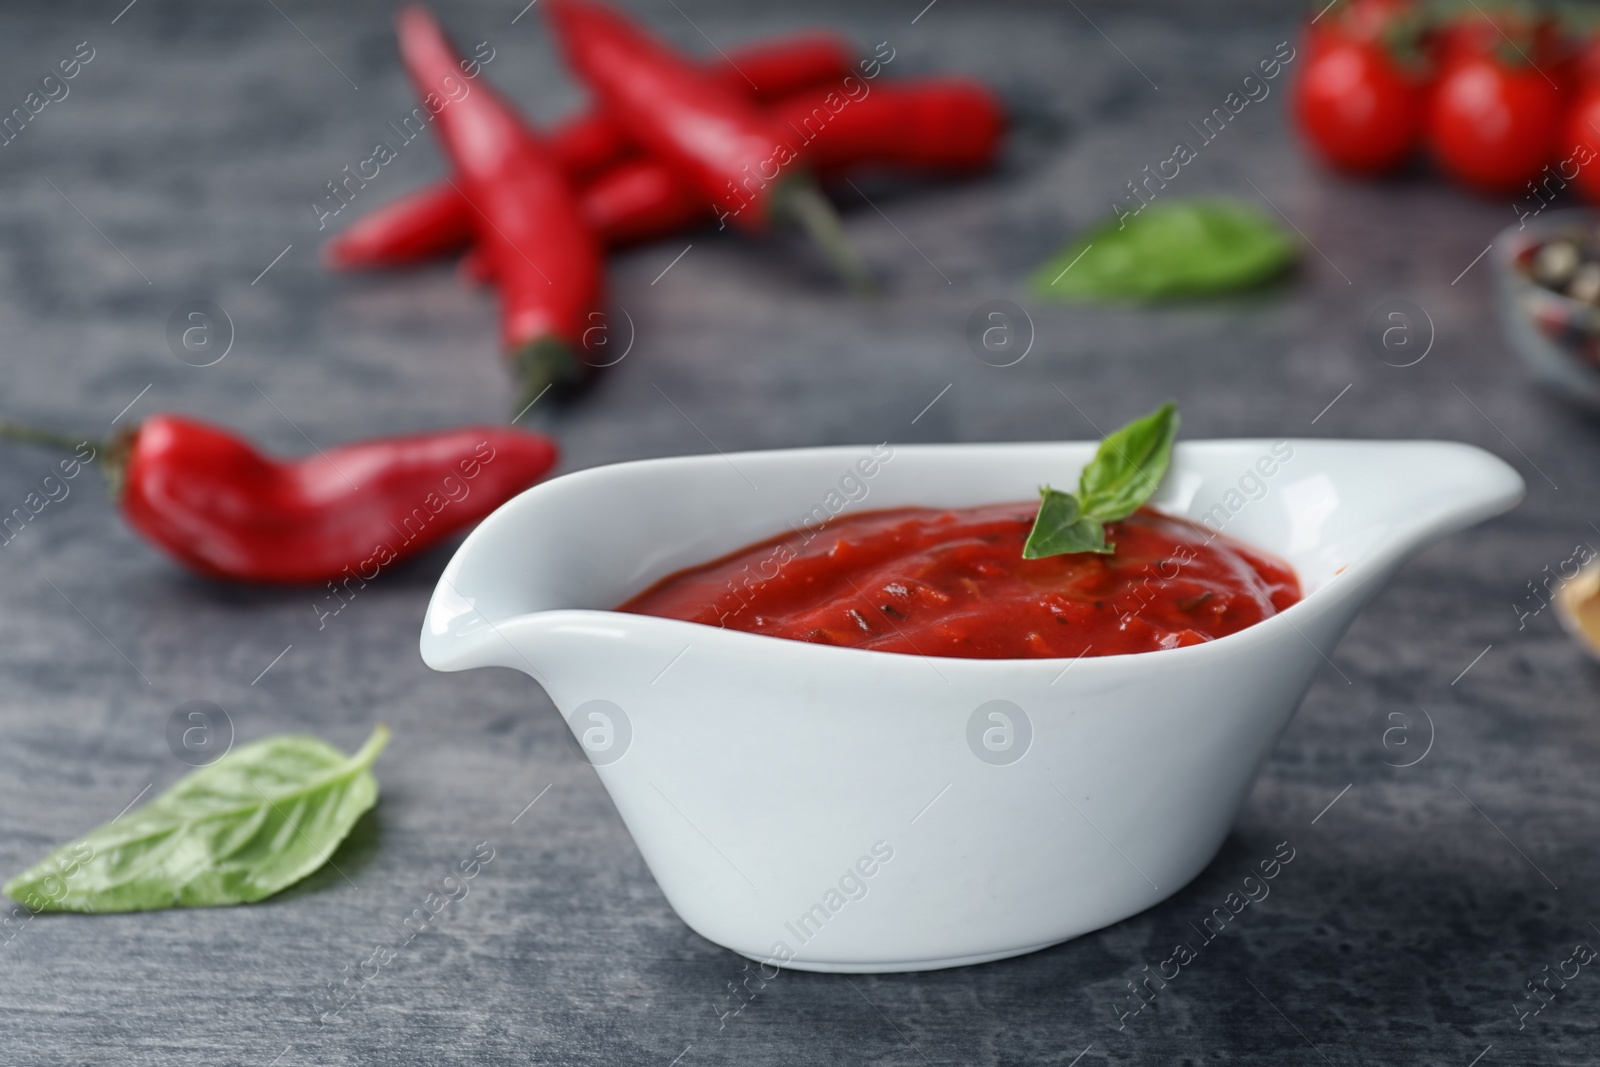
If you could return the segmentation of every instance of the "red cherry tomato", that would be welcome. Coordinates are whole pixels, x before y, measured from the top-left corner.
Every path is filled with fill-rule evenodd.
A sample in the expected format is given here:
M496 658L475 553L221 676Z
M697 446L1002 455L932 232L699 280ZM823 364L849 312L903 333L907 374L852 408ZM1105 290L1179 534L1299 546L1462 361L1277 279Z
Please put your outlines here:
M1528 40L1528 33L1520 27L1513 25L1505 27L1485 16L1470 14L1436 27L1429 36L1428 51L1436 70L1442 71L1460 62L1491 55L1507 38Z
M1566 93L1580 80L1583 64L1581 46L1569 37L1560 20L1513 9L1496 10L1492 8L1487 12L1467 10L1466 14L1433 27L1426 37L1426 50L1436 71L1446 71L1459 62L1476 58L1499 58L1510 61L1531 62Z
M1426 126L1430 148L1442 169L1469 187L1489 195L1516 192L1537 175L1554 152L1561 115L1561 93L1533 65L1511 67L1488 55L1460 59L1447 68L1435 86Z
M1424 20L1421 6L1414 0L1348 0L1331 6L1306 24L1302 37L1303 51L1307 60L1314 59L1326 45L1343 42L1355 42L1379 45L1391 45L1413 40L1420 35Z
M1600 83L1592 83L1582 91L1566 116L1563 134L1557 146L1558 163L1553 167L1559 177L1570 180L1586 200L1600 203Z
M1420 5L1413 0L1351 0L1330 11L1330 16L1339 33L1348 38L1375 43L1381 41L1399 22L1420 15Z
M1295 86L1293 106L1300 129L1318 156L1335 168L1359 174L1378 174L1394 169L1409 157L1418 139L1424 108L1424 93L1419 83L1408 76L1380 45L1330 36L1322 41Z

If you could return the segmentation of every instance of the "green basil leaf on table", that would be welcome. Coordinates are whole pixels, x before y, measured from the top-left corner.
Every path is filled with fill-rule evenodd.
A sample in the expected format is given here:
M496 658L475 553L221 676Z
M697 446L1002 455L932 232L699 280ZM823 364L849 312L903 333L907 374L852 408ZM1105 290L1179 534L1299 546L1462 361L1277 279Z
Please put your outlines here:
M349 755L314 737L295 735L277 736L241 746L209 765L189 773L153 800L61 847L4 885L3 893L36 911L121 912L188 906L222 905L258 901L304 878L323 865L362 814L375 805L379 786L370 768L388 740L389 730L380 724L357 753Z
M1042 503L1023 550L1023 558L1032 559L1083 552L1110 554L1116 547L1107 543L1104 524L1125 519L1145 503L1159 485L1166 472L1180 421L1175 405L1169 402L1150 414L1134 420L1106 437L1081 473L1076 496L1045 485L1041 490Z
M1297 256L1297 244L1291 235L1272 219L1245 205L1214 201L1179 201L1151 204L1135 215L1109 220L1077 240L1035 273L1034 286L1039 295L1075 301L1152 301L1201 297L1254 287L1281 273Z

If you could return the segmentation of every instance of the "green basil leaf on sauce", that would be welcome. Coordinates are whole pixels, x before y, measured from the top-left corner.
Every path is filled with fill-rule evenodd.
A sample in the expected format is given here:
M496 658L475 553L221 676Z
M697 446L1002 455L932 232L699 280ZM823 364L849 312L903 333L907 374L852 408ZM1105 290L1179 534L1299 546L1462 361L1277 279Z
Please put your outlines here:
M1034 274L1034 287L1040 295L1074 301L1153 301L1201 297L1254 287L1281 273L1297 256L1297 243L1276 221L1245 205L1213 201L1152 202L1137 213L1111 219L1078 239Z
M1175 405L1169 402L1155 411L1128 424L1106 437L1080 475L1079 490L1076 496L1047 486L1041 489L1042 503L1022 552L1025 559L1033 559L1080 552L1113 553L1115 548L1106 541L1104 523L1118 521L1133 513L1155 492L1166 472L1180 421Z
M1034 525L1024 546L1023 555L1027 560L1057 555L1084 552L1109 553L1114 550L1106 544L1104 527L1101 522L1081 515L1077 497L1046 486L1041 491L1042 503Z
M1102 441L1093 459L1081 472L1078 498L1079 506L1086 516L1104 522L1118 521L1133 513L1153 494L1166 471L1180 420L1175 405L1169 402L1150 414L1134 421L1109 435Z
M226 905L260 900L304 878L323 865L360 816L375 804L379 788L370 768L388 740L388 729L380 724L357 753L348 755L313 736L283 735L241 746L209 765L189 773L153 800L61 847L4 885L3 893L35 911L122 912L185 906Z

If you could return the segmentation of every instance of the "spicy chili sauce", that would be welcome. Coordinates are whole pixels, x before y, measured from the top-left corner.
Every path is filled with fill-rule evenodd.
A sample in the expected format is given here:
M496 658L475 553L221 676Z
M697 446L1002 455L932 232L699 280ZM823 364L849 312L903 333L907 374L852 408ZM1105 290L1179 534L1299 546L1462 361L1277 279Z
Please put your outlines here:
M1021 554L1039 506L1033 502L950 510L903 507L835 519L823 529L759 542L714 561L674 573L620 606L621 611L673 618L796 640L892 652L966 658L1043 658L1147 652L1201 643L1239 631L1283 610L1302 598L1297 577L1288 564L1196 525L1146 508L1105 529L1115 554L1078 553L1027 561Z

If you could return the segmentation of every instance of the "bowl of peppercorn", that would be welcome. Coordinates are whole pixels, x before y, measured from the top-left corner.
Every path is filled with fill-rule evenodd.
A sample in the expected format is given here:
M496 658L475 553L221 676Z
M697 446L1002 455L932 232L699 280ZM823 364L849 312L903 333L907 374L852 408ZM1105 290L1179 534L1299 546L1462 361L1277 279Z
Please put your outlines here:
M1537 380L1563 397L1600 412L1600 217L1589 211L1577 210L1551 213L1503 231L1494 242L1492 257L1502 329L1512 347Z

